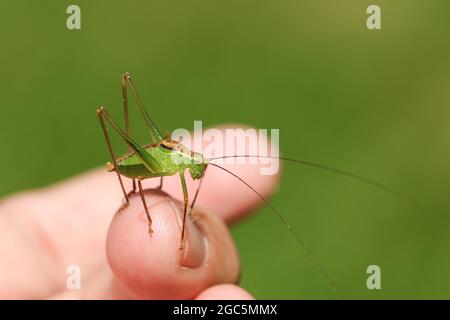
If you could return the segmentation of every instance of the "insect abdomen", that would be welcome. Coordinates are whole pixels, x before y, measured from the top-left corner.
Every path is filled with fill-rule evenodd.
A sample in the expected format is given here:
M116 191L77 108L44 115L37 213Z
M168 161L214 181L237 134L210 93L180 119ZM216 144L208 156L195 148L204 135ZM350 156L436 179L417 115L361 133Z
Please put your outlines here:
M152 168L165 168L163 169L156 169L150 170L138 156L134 154L125 158L118 162L118 167L120 174L130 178L149 178L174 175L183 169L183 164L178 165L174 163L171 158L170 153L165 152L161 152L158 148L147 148L146 151L153 157L156 162L152 164Z

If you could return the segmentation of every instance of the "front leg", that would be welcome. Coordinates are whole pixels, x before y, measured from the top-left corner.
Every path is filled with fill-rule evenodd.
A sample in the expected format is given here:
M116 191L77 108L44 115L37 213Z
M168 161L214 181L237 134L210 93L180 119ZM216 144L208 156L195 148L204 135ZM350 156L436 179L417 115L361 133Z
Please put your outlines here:
M183 193L184 203L183 217L182 228L180 243L180 250L183 250L184 246L185 236L186 231L185 229L186 225L186 221L188 202L188 194L186 182L184 174L185 173L180 171L180 173L179 173L181 181Z
M128 198L129 197L136 192L136 179L132 179L132 190L128 192L127 196L128 194Z
M139 191L144 208L148 221L148 231L150 235L151 236L153 232L152 227L152 220L150 214L145 198L144 192L143 190L141 181L144 179L138 177L137 182L139 190Z
M161 176L160 179L160 183L158 187L157 188L157 189L162 190L163 184L163 176Z

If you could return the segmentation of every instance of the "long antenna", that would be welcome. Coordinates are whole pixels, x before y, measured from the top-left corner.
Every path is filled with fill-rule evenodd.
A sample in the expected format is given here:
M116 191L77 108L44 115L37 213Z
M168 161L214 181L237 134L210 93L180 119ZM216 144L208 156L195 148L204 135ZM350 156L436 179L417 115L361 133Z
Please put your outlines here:
M325 270L319 261L312 253L306 243L281 214L257 191L248 183L244 180L232 172L225 168L213 163L208 163L230 174L239 180L243 183L255 193L275 214L282 222L287 228L294 236L298 242L304 249L310 259L325 278L328 282L332 289L337 292L340 297L343 298L342 294L332 279Z
M365 183L390 194L394 196L407 204L415 209L419 212L424 216L424 210L416 203L401 193L375 180L358 175L354 174L350 172L339 169L316 163L308 161L295 159L291 158L270 156L248 155L232 155L228 156L215 157L208 159L209 161L228 158L236 158L240 157L249 158L263 158L278 159L297 163L318 168L336 173Z

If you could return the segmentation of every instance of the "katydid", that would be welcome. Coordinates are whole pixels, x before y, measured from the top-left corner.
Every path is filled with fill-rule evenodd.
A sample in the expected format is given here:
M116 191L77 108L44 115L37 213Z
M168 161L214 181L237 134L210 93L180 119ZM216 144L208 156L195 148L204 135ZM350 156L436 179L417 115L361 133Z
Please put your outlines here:
M300 236L280 213L254 188L244 180L229 170L213 162L215 160L233 157L253 158L253 157L278 159L310 166L329 171L363 182L385 191L401 199L421 212L420 207L400 193L376 181L338 169L307 161L281 157L250 155L236 155L207 158L200 154L192 151L179 142L163 136L144 108L133 81L129 73L124 73L122 77L122 89L125 126L125 131L114 121L104 107L100 107L97 112L111 158L112 162L107 163L108 171L116 173L124 196L125 206L129 203L129 195L136 192L136 183L148 221L148 233L153 234L151 214L145 199L142 183L143 179L154 178L160 178L159 190L163 184L163 177L168 176L179 175L182 189L184 202L182 230L180 237L180 250L182 250L186 232L185 227L187 215L192 218L192 211L201 187L202 181L208 166L212 165L235 177L253 191L278 217L286 226L306 252L308 256L331 286L340 296L340 292L334 282ZM151 138L151 144L141 146L130 137L128 98L127 88L130 88L138 109L145 122ZM118 133L128 146L128 154L117 158L113 150L106 126L106 121ZM199 186L190 205L185 176L186 169L194 180L199 180ZM122 176L132 179L132 190L127 193L123 184ZM180 161L173 161L175 154Z
M150 178L160 177L161 181L159 187L161 189L164 176L170 176L179 174L183 191L184 201L183 220L183 224L180 243L180 249L183 249L183 242L185 234L185 226L188 203L189 201L185 176L186 169L188 169L192 178L195 180L201 179L205 172L207 165L207 160L200 155L189 150L181 144L168 138L164 138L144 108L138 95L131 77L127 72L122 77L122 87L125 122L127 132L123 131L111 117L104 107L100 107L97 112L105 137L112 160L112 163L107 164L109 171L116 171L125 199L127 205L129 201L129 193L126 192L121 175L132 179L133 185L132 193L136 192L136 180L148 221L148 230L151 235L153 233L151 216L144 195L142 185L142 180ZM127 86L130 86L132 93L135 98L137 106L149 130L152 140L152 144L142 147L130 137L130 131L128 111L128 103ZM116 159L105 124L105 120L115 129L128 145L129 149L128 154ZM174 152L178 157L178 161L173 161ZM198 192L191 205L192 210Z

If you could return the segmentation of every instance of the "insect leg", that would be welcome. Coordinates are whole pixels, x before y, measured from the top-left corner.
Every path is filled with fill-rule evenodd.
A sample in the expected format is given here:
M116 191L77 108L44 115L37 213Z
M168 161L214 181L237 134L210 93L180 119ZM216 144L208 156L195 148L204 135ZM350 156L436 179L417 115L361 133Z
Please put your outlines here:
M195 204L199 194L199 192L201 188L205 174L206 174L206 168L205 170L199 181L199 183L196 191L192 202L189 209L189 215L191 219L191 220L195 222L195 219L192 214L194 207Z
M141 160L144 165L151 173L155 173L161 171L161 166L159 162L152 156L142 147L127 135L117 124L111 117L107 111L104 107L100 107L97 111L98 116L100 117L103 124L103 119L105 119L116 131L123 139L132 149ZM106 126L104 130L106 131Z
M109 137L105 124L102 114L104 109L100 108L97 112L105 138L111 157L113 163L114 169L116 173L123 193L125 198L126 203L128 204L129 200L129 198L124 186L121 175L120 174L117 168L117 163L116 159Z
M125 130L128 136L131 137L131 129L129 117L128 97L127 92L127 84L126 79L127 75L126 73L122 75L122 88L123 106L124 114ZM132 179L132 191L129 192L129 194L132 194L136 192L136 183L135 179ZM128 152L132 152L132 148L128 144Z
M152 221L147 204L145 198L144 191L143 193L142 182L141 184L142 179L138 177L137 182L138 186L140 195L144 208L148 221L148 231L151 236L153 232L152 227Z
M130 196L136 192L136 179L131 179L132 181L132 187L131 191L128 192L128 196Z
M124 114L125 130L128 136L131 137L131 129L129 119L128 97L127 92L127 84L126 79L127 75L126 73L122 75L122 88L123 106ZM132 151L131 147L129 145L127 150Z
M185 179L184 172L179 171L181 172L179 173L180 177L183 191L184 203L183 220L182 225L182 229L180 243L180 250L183 250L183 245L185 238L185 230L186 218L188 203L188 193Z
M157 188L161 190L163 185L163 176L161 176L160 179L160 183L158 187Z
M139 111L144 119L148 129L153 142L160 142L164 139L161 133L154 122L144 108L141 100L138 94L135 86L130 74L127 71L122 78L122 86L125 82L125 89L123 89L123 94L126 95L126 86L129 85L133 96L136 102Z

